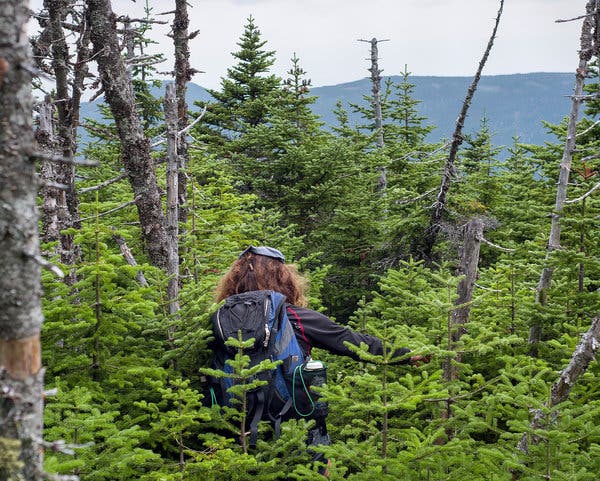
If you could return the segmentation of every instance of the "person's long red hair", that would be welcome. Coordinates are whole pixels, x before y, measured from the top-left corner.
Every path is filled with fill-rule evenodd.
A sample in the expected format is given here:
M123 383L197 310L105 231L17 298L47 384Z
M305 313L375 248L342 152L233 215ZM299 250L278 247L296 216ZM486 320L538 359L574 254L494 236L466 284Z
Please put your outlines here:
M277 259L248 252L234 262L227 273L220 280L215 293L215 297L218 302L232 295L250 291L263 290L271 290L285 294L288 303L298 306L306 306L307 302L306 297L307 282L299 273L296 267L291 264L286 264Z

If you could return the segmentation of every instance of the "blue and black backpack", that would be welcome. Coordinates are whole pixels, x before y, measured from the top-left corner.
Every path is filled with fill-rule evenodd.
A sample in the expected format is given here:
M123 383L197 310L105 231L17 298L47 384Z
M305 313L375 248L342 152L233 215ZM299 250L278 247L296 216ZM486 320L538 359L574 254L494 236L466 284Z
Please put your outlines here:
M232 374L232 368L226 361L234 358L238 350L225 344L226 340L230 338L238 339L240 334L243 341L254 339L252 347L243 350L250 358L250 367L266 359L281 362L276 368L258 373L254 378L268 381L266 385L257 388L247 393L247 414L250 421L250 444L255 446L258 433L258 423L262 420L270 420L278 436L281 421L294 415L293 406L298 413L298 403L301 397L304 404L310 395L306 389L296 389L296 374L301 371L306 357L297 341L294 329L287 315L284 295L275 291L263 290L237 294L227 298L223 306L212 315L213 329L215 338L213 367L227 373ZM228 390L235 383L231 377L222 377L214 380L218 388L217 396L221 404L231 406L231 396Z

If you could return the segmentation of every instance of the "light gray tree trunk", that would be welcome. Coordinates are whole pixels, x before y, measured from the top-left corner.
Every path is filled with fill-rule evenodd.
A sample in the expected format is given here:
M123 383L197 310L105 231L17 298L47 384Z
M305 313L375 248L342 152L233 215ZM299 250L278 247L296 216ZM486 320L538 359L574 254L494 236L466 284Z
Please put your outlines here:
M553 268L548 265L548 258L553 251L560 249L561 227L561 218L567 194L567 187L570 174L572 158L576 143L576 130L580 108L582 101L583 88L587 71L587 66L594 53L594 48L599 46L594 45L593 33L597 24L600 13L598 12L599 6L597 0L588 0L586 7L586 16L583 22L580 39L579 61L575 77L575 83L567 130L567 135L561 161L554 209L552 213L551 227L547 246L546 263L542 271L536 290L536 302L543 306L547 304L547 291L551 284L553 272ZM534 323L530 328L529 339L531 355L537 355L537 346L542 336L542 326L538 323Z
M178 299L179 287L178 222L178 154L177 150L178 144L177 100L175 84L167 84L164 102L165 119L167 130L167 203L167 212L166 216L169 253L167 263L167 273L169 277L167 290L169 305L169 314L174 315L179 311L179 304Z
M35 160L31 155L34 142L32 121L31 60L26 26L29 16L28 3L21 0L0 0L0 266L2 270L0 277L0 444L8 450L0 450L5 459L0 459L0 480L41 480L42 454L38 441L42 438L42 416L43 370L41 366L40 329L42 324L40 274L40 268L35 259L39 259L38 214L36 206L36 189Z
M154 165L150 155L150 146L142 128L136 105L131 79L128 75L121 53L117 35L116 18L109 0L87 0L87 19L90 26L92 43L94 47L94 58L97 62L106 98L114 118L121 143L122 158L135 199L141 226L141 233L150 261L153 265L164 269L167 263L168 253L168 242L160 192L157 183Z
M371 64L369 70L371 75L372 95L371 101L373 108L373 112L376 136L376 146L379 150L384 147L383 126L381 96L381 71L378 65L378 43L385 40L378 40L374 37L370 41L364 40L359 40L370 43L370 60ZM383 193L386 189L387 185L387 167L383 165L378 168L380 172L377 189L379 193Z

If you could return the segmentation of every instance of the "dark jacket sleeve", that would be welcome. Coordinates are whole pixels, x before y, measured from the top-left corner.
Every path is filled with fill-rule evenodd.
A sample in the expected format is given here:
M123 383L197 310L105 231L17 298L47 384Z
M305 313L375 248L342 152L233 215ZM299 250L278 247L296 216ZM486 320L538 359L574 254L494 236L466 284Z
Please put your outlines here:
M358 347L362 342L367 345L370 353L377 355L383 355L383 348L381 340L377 337L359 333L336 323L323 314L307 308L288 306L287 309L289 317L296 329L299 342L305 346L321 348L335 354L347 356L358 361L359 357L346 346L345 341ZM399 348L394 353L394 357L400 357L411 351L406 348ZM409 362L408 358L398 362L403 364Z

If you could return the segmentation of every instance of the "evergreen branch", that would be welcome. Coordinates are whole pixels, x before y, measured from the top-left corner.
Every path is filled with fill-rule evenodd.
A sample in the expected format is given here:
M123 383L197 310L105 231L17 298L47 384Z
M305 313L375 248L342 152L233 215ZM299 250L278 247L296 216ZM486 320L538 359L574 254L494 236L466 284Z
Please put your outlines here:
M486 388L492 385L501 380L501 376L497 376L484 384L475 390L460 395L452 396L445 398L429 398L423 399L423 401L430 402L447 402L454 403L454 401L462 399L466 399L482 391Z
M591 195L592 193L600 188L600 182L599 182L591 189L586 193L579 197L575 199L569 200L565 200L564 203L567 204L572 204L583 200Z

